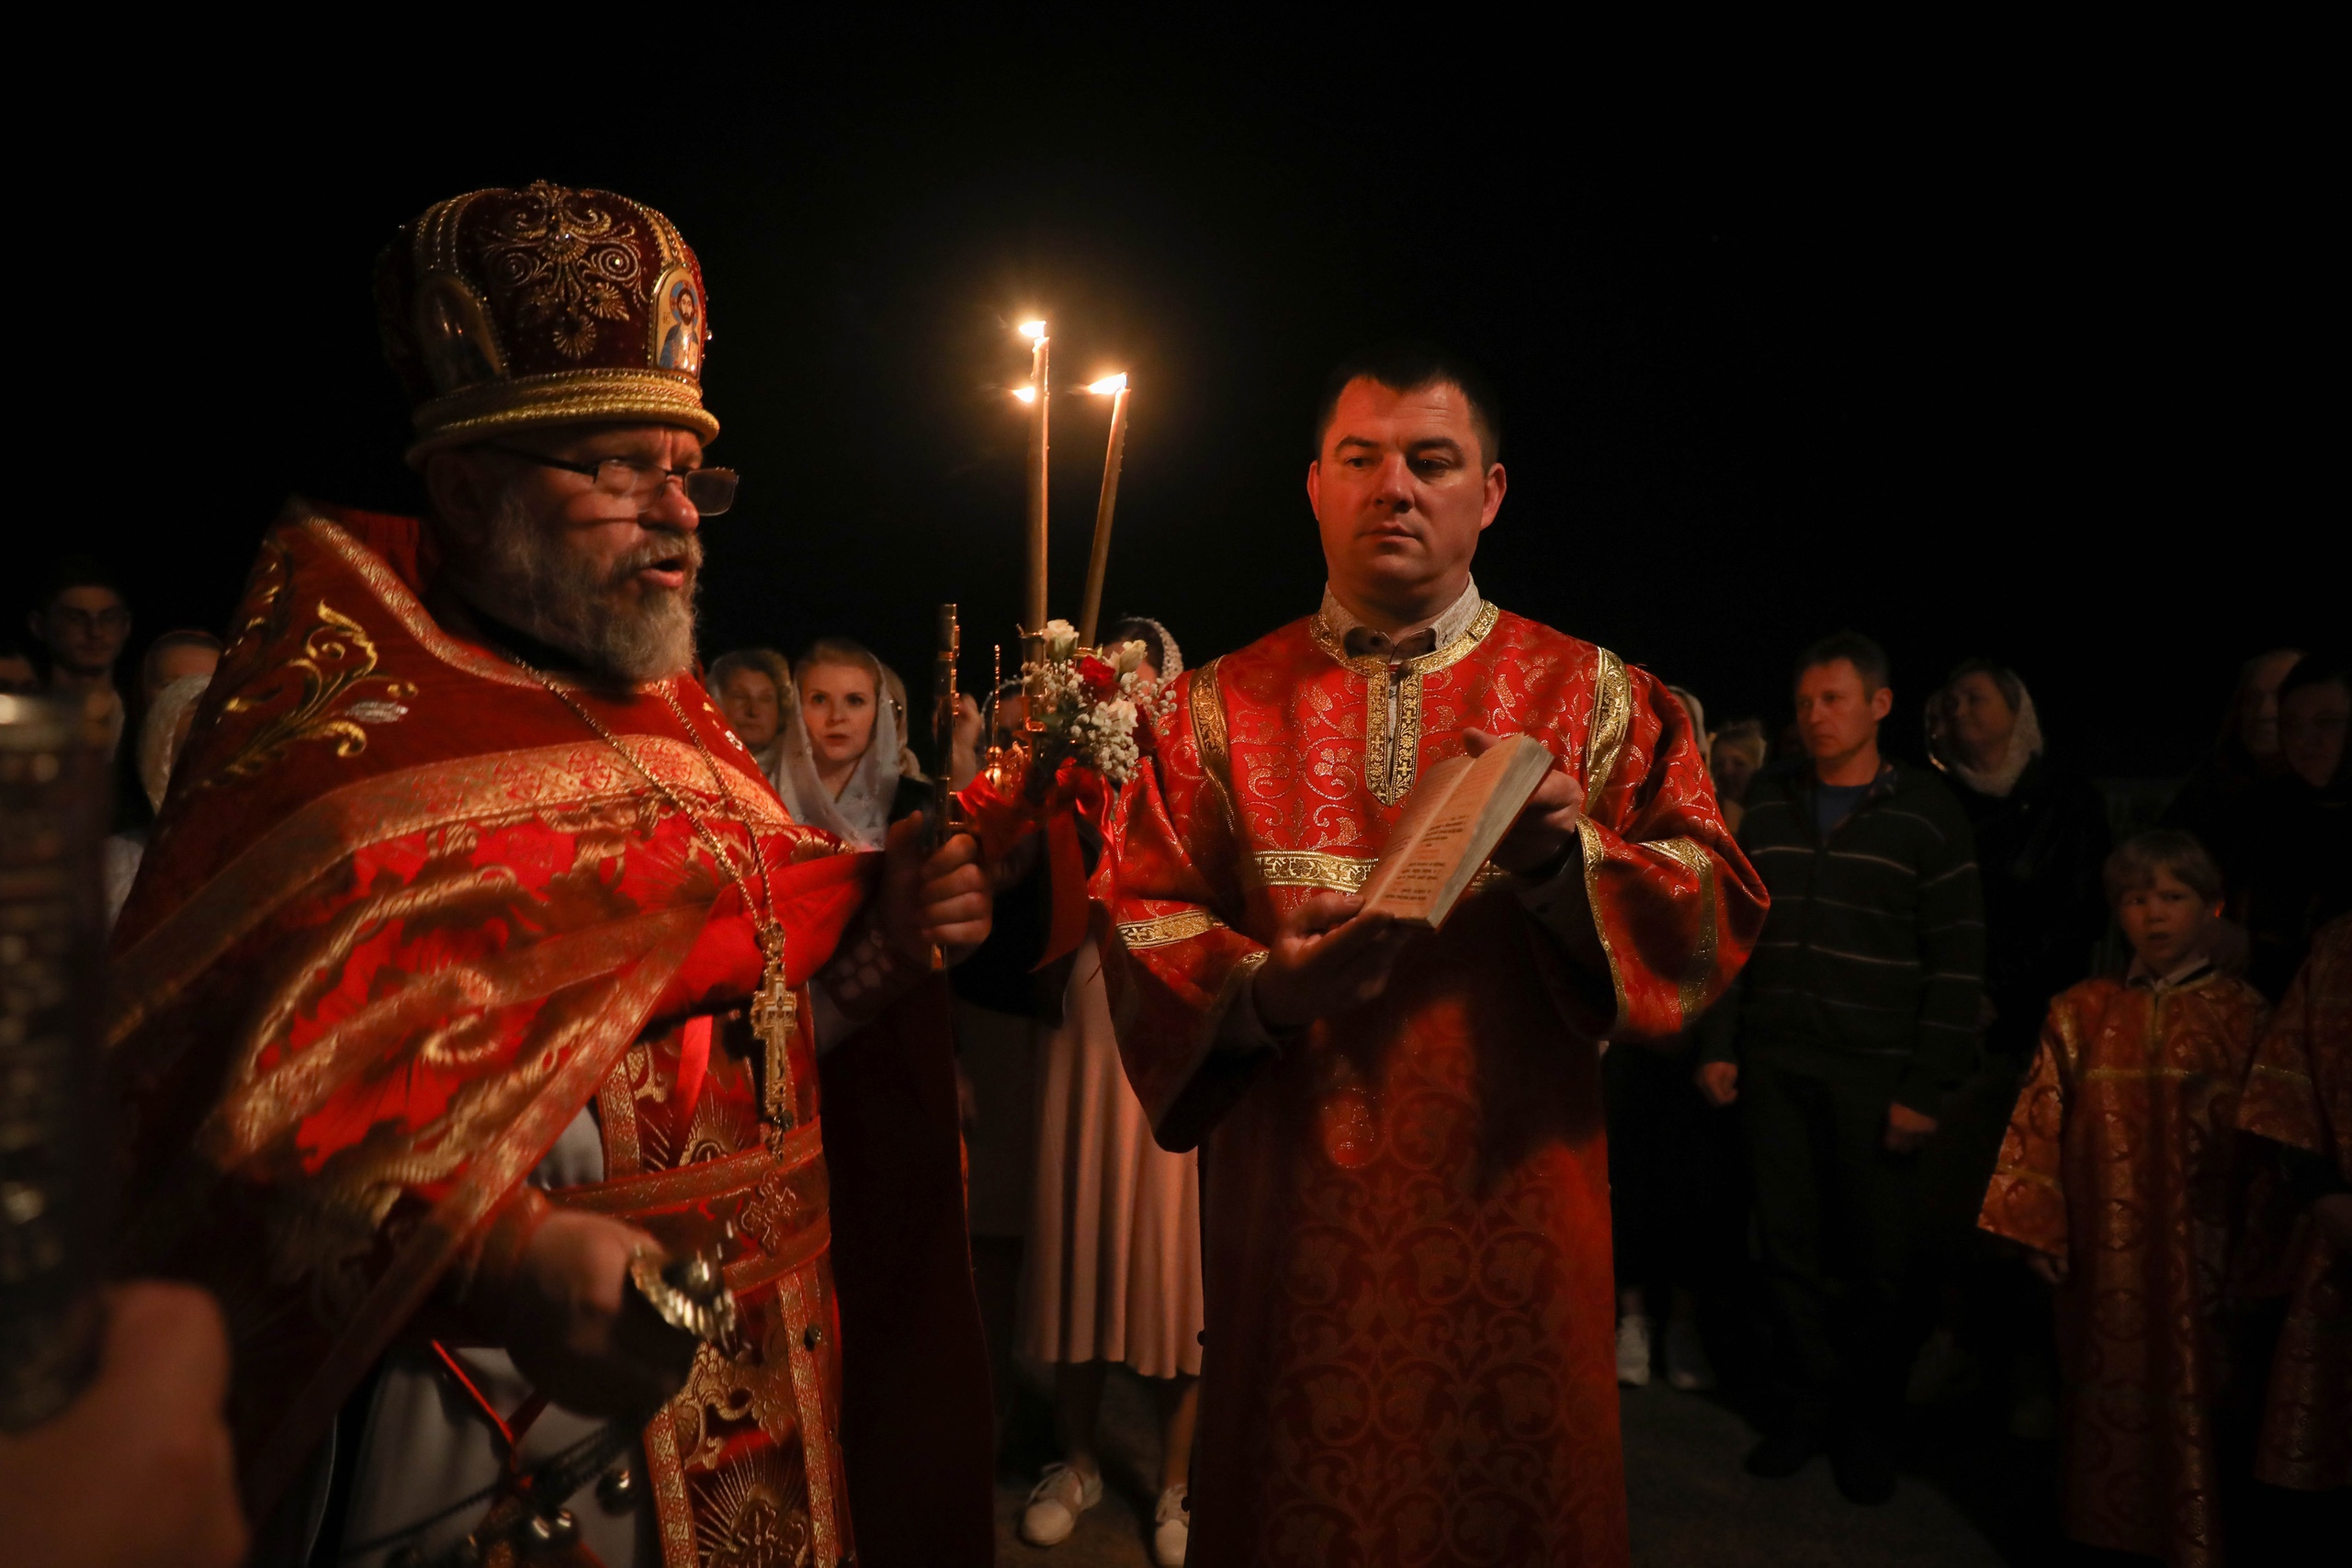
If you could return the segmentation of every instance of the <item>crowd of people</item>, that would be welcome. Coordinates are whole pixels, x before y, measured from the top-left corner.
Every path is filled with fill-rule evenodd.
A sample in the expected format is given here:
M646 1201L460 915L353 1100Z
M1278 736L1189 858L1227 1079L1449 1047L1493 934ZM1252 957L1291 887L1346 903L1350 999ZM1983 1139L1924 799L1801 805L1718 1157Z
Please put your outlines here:
M105 872L114 952L98 1012L121 1117L122 1268L124 1287L96 1385L49 1427L0 1437L0 1475L59 1562L155 1560L295 1562L984 1562L1024 1381L1052 1416L1016 1528L1036 1548L1066 1542L1106 1491L1101 1413L1113 1368L1139 1376L1157 1404L1148 1546L1158 1562L1623 1562L1629 1551L1616 1384L1725 1391L1758 1423L1749 1473L1786 1479L1821 1457L1855 1504L1893 1496L1911 1410L1973 1399L2025 1443L2052 1442L2068 1538L2196 1568L2352 1480L2352 794L2344 754L2352 674L2340 652L2282 649L2248 662L2212 753L2154 823L2120 822L2006 664L1970 658L1933 692L1918 763L1883 734L1897 677L1870 637L1839 631L1793 658L1791 723L1709 722L1700 695L1486 599L1469 564L1505 496L1498 400L1474 366L1419 344L1367 350L1329 378L1306 481L1329 572L1319 606L1256 643L1193 667L1156 619L1112 626L1105 688L1153 694L1148 755L1086 810L1043 780L991 793L982 761L1029 728L1020 683L935 718L845 629L704 658L692 611L703 519L732 504L735 475L705 464L700 266L662 214L622 197L540 185L436 203L379 263L388 354L411 392L424 518L298 502L266 536L232 638L166 631L126 676L134 606L96 562L60 563L0 681L78 704L119 775ZM1422 930L1361 897L1427 761L1489 749L1514 728L1555 757L1448 919ZM177 1348L177 1464L141 1535L50 1506L90 1493L86 1428L138 1394L137 1324ZM589 255L600 285L584 314L548 285Z
M1802 653L1780 758L1762 766L1764 723L1727 723L1713 738L1717 796L1772 897L1763 933L1740 978L1688 1038L1665 1053L1610 1053L1622 1383L1715 1387L1711 1339L1733 1360L1765 1428L1746 1469L1784 1478L1826 1450L1841 1493L1864 1505L1893 1495L1904 1406L1973 1404L2023 1441L2058 1441L2063 1529L2084 1545L2197 1565L2221 1562L2225 1536L2279 1541L2313 1517L2295 1497L2352 1485L2352 1371L2312 1347L2344 1344L2345 1225L2352 1217L2343 955L2352 942L2352 783L2343 753L2352 675L2341 653L2280 649L2246 661L2209 758L2175 790L2158 823L2117 825L2098 785L2049 741L2019 673L1981 656L1957 664L1926 702L1925 766L1881 750L1893 689L1886 656L1870 638L1847 632Z

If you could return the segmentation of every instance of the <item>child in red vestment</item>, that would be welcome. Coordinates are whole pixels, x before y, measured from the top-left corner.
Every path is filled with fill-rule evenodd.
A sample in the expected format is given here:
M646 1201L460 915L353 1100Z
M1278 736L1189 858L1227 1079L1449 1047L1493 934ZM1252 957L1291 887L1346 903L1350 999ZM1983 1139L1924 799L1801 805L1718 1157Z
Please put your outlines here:
M2352 1486L2352 914L2322 927L2262 1042L2237 1114L2241 1129L2283 1145L2289 1175L2308 1215L2291 1242L2293 1292L2270 1376L2255 1474L2269 1484L2314 1493Z
M2214 863L2188 834L2162 830L2141 835L2116 850L2105 867L2109 897L2134 955L2124 976L2085 980L2053 999L1979 1218L1980 1227L2024 1245L2036 1273L2055 1286L2062 1372L2062 1515L2067 1535L2090 1546L2164 1557L2176 1568L2210 1568L2220 1562L2219 1492L2211 1417L2224 1368L2221 1310L2228 1244L2234 1114L2262 1020L2261 995L2215 968L2209 953L2220 913L2221 878Z

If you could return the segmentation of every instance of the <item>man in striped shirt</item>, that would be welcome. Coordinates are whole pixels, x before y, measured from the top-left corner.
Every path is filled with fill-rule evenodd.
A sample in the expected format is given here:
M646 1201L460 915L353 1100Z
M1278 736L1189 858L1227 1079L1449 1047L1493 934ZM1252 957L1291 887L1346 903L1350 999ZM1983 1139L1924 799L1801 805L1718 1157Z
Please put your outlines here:
M1715 1103L1741 1102L1780 1344L1773 1363L1785 1382L1786 1416L1747 1459L1751 1473L1786 1477L1826 1448L1840 1491L1855 1502L1884 1502L1895 1486L1887 1441L1918 1333L1910 1290L1917 1219L1918 1151L1935 1133L1947 1094L1969 1073L1976 1055L1984 954L1981 893L1967 817L1931 772L1882 757L1876 733L1892 703L1884 653L1870 638L1846 632L1815 644L1798 661L1795 706L1809 764L1758 776L1737 837L1772 897L1763 934L1732 999L1718 1010L1702 1066L1702 1084Z

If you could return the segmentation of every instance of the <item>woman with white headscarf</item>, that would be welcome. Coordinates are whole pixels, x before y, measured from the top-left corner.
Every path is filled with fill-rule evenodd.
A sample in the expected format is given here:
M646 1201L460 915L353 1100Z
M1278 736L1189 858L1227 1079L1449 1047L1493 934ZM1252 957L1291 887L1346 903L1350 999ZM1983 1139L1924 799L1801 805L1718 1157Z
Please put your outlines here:
M967 1231L951 998L945 976L931 976L891 1010L837 1038L825 1029L827 994L817 990L822 1141L828 1172L834 1289L843 1352L840 1434L862 1562L883 1565L985 1561L993 1539L994 1426L989 1366ZM797 699L782 721L776 784L795 820L827 829L852 849L877 849L897 823L931 804L928 784L905 770L906 714L886 667L864 646L828 637L811 645L792 668ZM1034 947L1007 960L1024 973L1038 956Z
M878 849L890 822L925 804L925 782L920 773L908 774L903 699L893 700L890 672L872 652L850 639L827 637L818 640L793 666L797 711L785 720L779 791L797 821L824 829L857 849Z

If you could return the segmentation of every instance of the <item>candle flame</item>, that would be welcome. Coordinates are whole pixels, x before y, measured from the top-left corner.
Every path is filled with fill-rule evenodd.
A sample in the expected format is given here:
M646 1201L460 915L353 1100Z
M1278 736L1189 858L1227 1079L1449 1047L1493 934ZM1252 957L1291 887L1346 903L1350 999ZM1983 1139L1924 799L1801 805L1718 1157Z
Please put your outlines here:
M1086 390L1094 394L1112 394L1126 389L1128 377L1123 372L1096 381L1088 386Z
M1035 387L1019 387L1012 389L1012 395L1017 400L1029 404L1035 400L1036 393Z
M1018 330L1022 336L1034 340L1045 337L1047 328L1046 322L1041 320L1020 323Z

